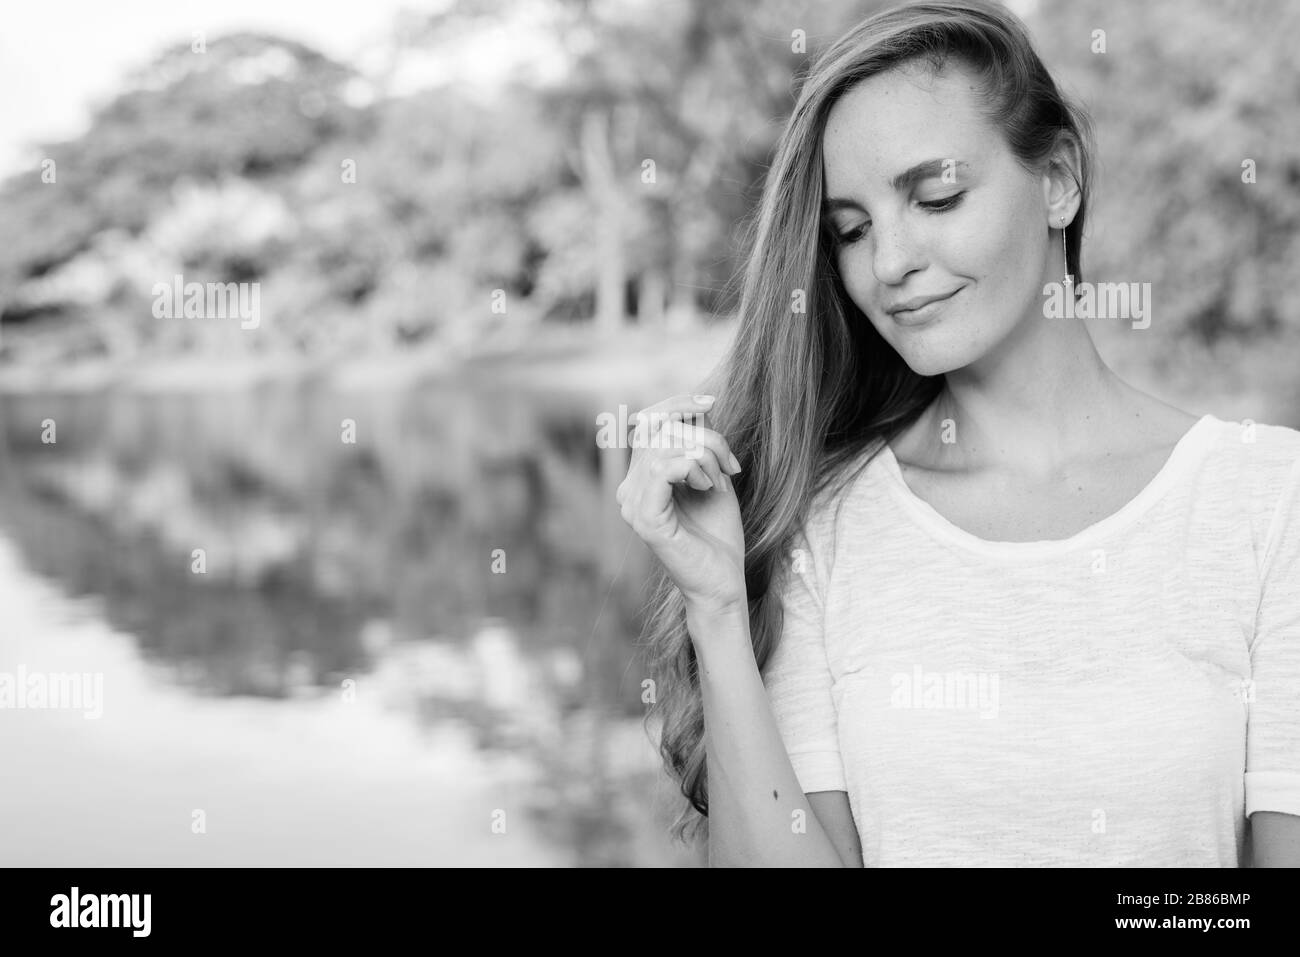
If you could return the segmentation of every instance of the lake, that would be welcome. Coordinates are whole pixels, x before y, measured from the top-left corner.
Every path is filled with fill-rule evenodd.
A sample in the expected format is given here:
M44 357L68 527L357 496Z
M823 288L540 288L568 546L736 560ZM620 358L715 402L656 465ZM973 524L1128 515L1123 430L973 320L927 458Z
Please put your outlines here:
M32 698L0 710L0 864L19 866L340 865L697 866L702 855L668 840L673 805L641 700L640 610L651 557L619 516L613 493L626 471L626 450L597 448L596 419L628 399L468 384L351 392L304 385L200 393L9 395L0 400L0 600L7 612L0 636L0 675L95 676L102 684L101 713Z

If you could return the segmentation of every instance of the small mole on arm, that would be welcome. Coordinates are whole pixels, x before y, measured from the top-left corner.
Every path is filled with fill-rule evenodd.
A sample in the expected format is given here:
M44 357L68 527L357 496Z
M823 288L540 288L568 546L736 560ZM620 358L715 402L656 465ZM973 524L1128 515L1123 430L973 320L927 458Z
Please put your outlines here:
M773 795L774 800L778 800L778 793L774 788Z

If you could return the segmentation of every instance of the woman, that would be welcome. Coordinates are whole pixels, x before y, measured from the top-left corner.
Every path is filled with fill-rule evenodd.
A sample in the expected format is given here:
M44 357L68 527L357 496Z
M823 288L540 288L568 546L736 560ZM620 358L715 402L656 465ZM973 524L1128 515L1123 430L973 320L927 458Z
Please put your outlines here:
M716 397L669 398L640 417L630 470L617 495L622 513L663 565L649 631L659 678L663 758L690 803L677 830L707 821L710 863L834 866L1005 865L1233 866L1300 862L1300 431L1188 414L1126 385L1102 361L1081 321L1048 317L1050 292L1077 288L1092 166L1088 120L1060 95L1017 19L997 6L938 2L893 9L860 24L823 54L804 84L768 175L741 302L741 324Z

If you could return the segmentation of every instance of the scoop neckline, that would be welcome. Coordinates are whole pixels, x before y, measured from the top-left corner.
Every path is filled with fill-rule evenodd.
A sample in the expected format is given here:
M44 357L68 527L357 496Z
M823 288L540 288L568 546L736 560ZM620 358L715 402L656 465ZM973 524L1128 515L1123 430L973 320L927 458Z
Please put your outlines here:
M952 523L908 486L892 449L886 440L879 450L891 492L918 524L940 539L969 551L987 556L1009 558L1038 558L1066 553L1089 545L1129 526L1162 497L1188 466L1194 463L1207 448L1214 431L1211 426L1225 424L1212 414L1204 414L1184 432L1159 470L1139 492L1116 511L1066 538L1013 541L983 539Z

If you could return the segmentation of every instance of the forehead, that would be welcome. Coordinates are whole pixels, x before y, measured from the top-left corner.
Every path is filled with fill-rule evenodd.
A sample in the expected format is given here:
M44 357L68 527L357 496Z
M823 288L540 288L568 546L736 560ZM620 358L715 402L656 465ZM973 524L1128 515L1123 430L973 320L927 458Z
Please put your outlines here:
M962 66L950 63L938 74L918 64L888 69L857 84L837 100L828 116L823 139L823 153L828 195L841 195L862 186L877 186L918 162L947 157L977 160L996 150L999 142L996 132L982 112L983 101L977 80Z

